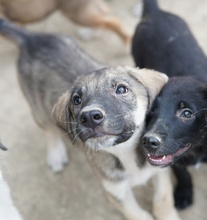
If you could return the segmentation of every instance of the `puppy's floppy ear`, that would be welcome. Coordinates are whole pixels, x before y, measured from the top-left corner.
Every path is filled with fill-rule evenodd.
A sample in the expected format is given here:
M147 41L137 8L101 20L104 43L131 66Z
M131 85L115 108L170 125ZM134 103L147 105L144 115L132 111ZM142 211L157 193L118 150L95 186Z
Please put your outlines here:
M53 120L57 126L64 130L64 131L68 131L69 117L70 119L69 112L69 99L70 95L68 91L61 96L59 98L57 102L54 107L52 112Z
M162 88L167 82L168 80L168 76L164 74L154 70L144 69L138 69L139 75L139 79L148 90L150 97L150 101L151 103L158 94Z

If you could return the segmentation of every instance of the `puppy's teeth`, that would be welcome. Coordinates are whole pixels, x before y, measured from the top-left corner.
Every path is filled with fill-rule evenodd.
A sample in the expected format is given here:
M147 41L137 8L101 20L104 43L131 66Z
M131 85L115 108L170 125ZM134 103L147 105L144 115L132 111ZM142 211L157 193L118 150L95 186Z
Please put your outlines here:
M165 154L162 159L165 160L166 158Z

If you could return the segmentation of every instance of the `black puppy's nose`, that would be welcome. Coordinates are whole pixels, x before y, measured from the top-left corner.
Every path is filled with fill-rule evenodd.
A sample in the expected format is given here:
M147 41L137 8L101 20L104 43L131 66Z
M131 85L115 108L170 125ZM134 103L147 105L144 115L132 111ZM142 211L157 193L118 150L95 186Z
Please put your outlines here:
M80 117L80 120L83 126L84 125L86 127L94 128L99 125L101 124L104 119L103 113L101 111L97 110L90 110L92 111L88 111L82 112L82 113Z
M151 148L155 149L160 147L161 143L161 142L158 138L158 137L151 135L145 135L144 137L143 135L142 141L142 145L146 148Z

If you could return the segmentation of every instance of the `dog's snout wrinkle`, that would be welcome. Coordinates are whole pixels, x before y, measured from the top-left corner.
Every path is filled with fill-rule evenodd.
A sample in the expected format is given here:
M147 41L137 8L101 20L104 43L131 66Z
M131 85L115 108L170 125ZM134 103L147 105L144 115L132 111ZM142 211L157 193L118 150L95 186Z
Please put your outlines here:
M94 128L102 123L104 119L104 117L103 113L99 110L93 110L89 111L85 111L81 113L80 120L81 124L86 127L93 128L94 130Z
M156 149L160 147L161 145L161 141L159 137L155 135L144 135L142 139L142 145L146 148L151 149L149 148L153 149Z

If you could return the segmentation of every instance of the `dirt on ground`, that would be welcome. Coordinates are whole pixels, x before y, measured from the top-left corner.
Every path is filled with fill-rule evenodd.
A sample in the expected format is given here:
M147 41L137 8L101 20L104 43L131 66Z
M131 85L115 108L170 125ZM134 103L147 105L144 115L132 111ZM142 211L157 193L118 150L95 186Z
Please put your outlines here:
M70 164L66 167L62 173L54 174L48 167L46 163L46 144L43 131L37 126L33 119L28 105L20 89L17 78L16 67L16 62L18 54L17 48L10 42L0 37L0 101L1 105L0 110L0 134L2 143L10 149L5 152L0 152L0 160L4 175L11 188L14 201L25 220L78 220L82 219L87 220L120 220L124 218L109 203L97 179L92 172L83 154L71 144L68 150L70 157ZM65 18L58 11L45 20L31 25L27 25L26 28L37 31L48 32L52 32L72 36L78 43L83 48L94 57L98 60L111 65L134 65L129 48L123 45L119 38L112 32L101 30L96 31L95 37L91 40L83 41L78 34L80 27L72 23ZM183 17L187 21L202 48L207 52L207 0L188 0L184 1L176 0L159 0L160 7ZM194 190L195 194L194 205L184 211L179 212L183 220L207 220L206 210L207 196L207 166L203 165L198 169L194 167L190 168L195 186ZM113 13L120 17L130 33L133 33L136 25L141 18L132 16L133 7L139 2L135 0L122 1L118 0L107 0ZM152 185L150 181L148 185L141 188L135 188L136 197L142 206L151 212Z

